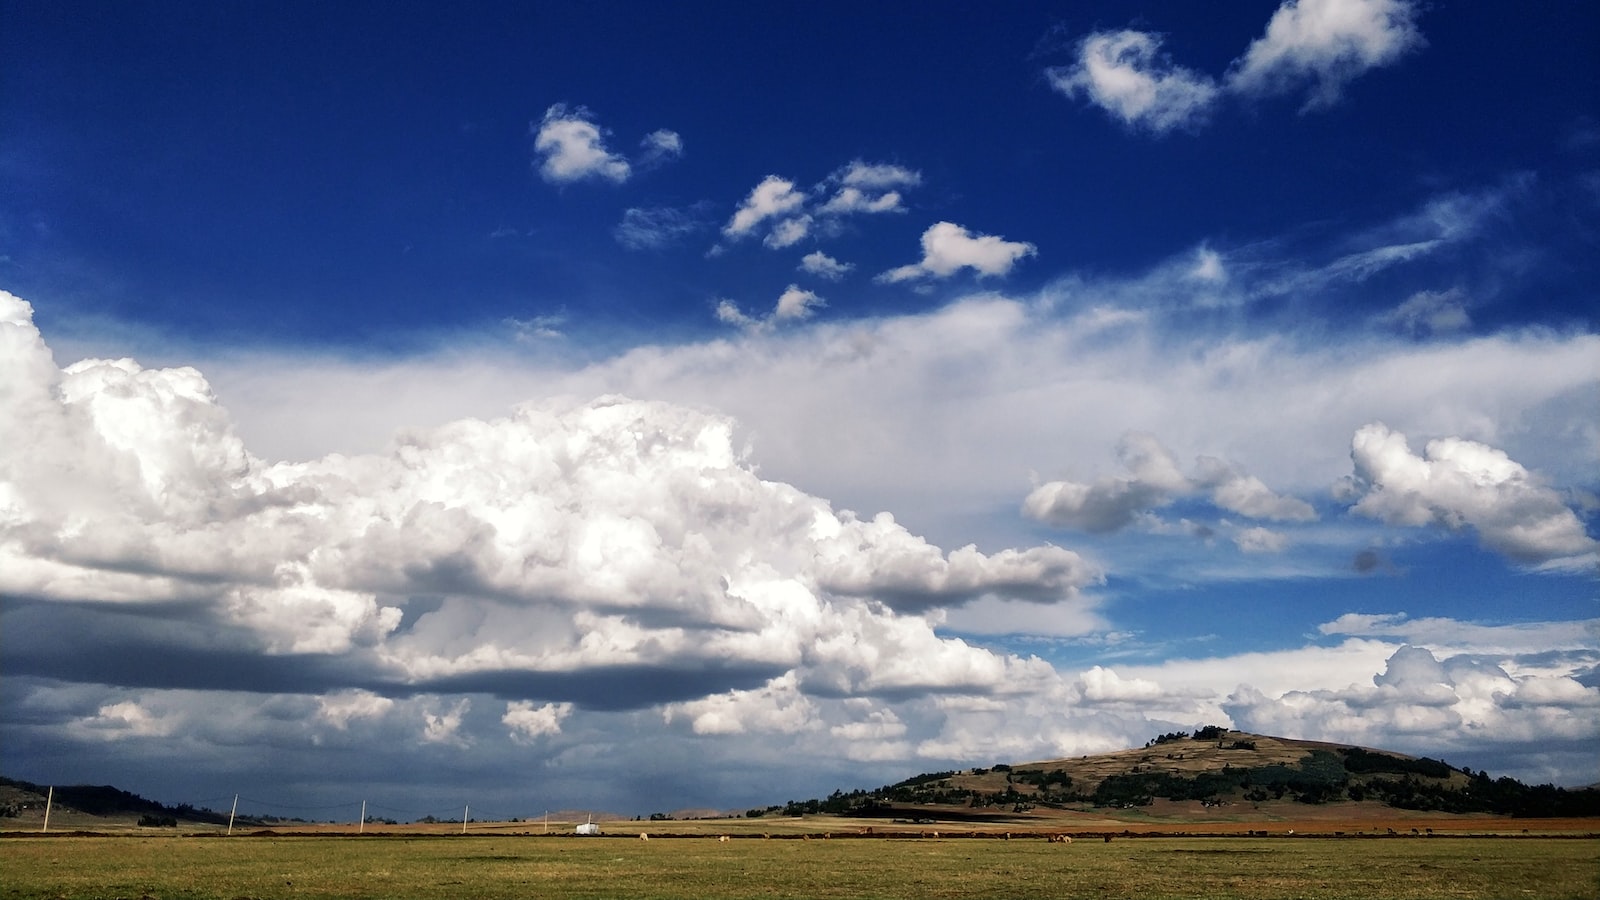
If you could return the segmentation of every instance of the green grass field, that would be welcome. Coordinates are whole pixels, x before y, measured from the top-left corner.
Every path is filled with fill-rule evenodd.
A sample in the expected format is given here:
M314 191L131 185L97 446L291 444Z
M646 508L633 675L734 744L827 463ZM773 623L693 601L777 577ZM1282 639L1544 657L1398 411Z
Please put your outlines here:
M0 898L408 898L695 898L1180 898L1600 898L1600 840L1524 838L1347 839L1143 838L1051 844L1041 839L816 840L741 838L725 842L707 838L453 837L11 837L0 841Z

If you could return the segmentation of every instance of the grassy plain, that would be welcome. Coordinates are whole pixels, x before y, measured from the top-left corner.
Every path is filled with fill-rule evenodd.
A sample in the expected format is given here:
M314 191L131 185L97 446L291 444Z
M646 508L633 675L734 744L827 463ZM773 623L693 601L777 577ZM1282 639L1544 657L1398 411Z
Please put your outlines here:
M1542 837L1458 838L1124 838L1052 844L1038 837L1010 840L991 838L850 839L659 837L647 842L625 837L517 836L127 836L17 836L0 839L0 898L218 898L491 898L557 897L656 900L739 898L1283 898L1600 898L1600 839Z

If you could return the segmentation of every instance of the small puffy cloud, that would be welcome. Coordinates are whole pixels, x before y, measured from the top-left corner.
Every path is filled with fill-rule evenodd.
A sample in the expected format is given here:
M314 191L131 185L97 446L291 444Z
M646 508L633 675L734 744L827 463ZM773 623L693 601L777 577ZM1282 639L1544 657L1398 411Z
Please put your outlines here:
M643 208L630 208L625 211L622 220L613 230L613 235L619 244L630 250L656 250L672 246L701 230L706 224L690 212L668 207L647 207Z
M835 172L818 187L819 192L832 187L833 193L819 209L819 214L826 216L841 216L860 213L869 214L904 211L903 198L897 188L909 188L921 185L921 173L897 165L881 163L871 164L857 159L848 165Z
M1378 422L1360 428L1352 440L1353 475L1340 488L1345 499L1353 500L1353 512L1391 524L1409 526L1436 525L1452 530L1474 529L1484 545L1519 563L1588 568L1600 561L1600 543L1587 534L1583 523L1558 494L1502 451L1477 442L1454 437L1429 441L1420 457L1412 452L1405 436Z
M463 697L442 710L427 710L422 713L423 729L421 739L423 743L464 747L469 746L471 742L461 731L464 717L470 712L472 704L470 698Z
M1408 0L1287 0L1274 13L1263 36L1252 43L1243 56L1236 60L1227 78L1228 89L1247 95L1279 94L1294 91L1309 83L1308 110L1336 102L1344 85L1370 69L1391 64L1424 42L1415 24L1418 6Z
M860 160L855 160L834 175L834 179L843 185L866 190L884 190L899 187L914 187L921 184L922 177L919 172L891 164L870 164Z
M832 726L828 731L833 736L846 741L880 740L901 737L907 732L906 726L891 709L879 709L870 711L865 719Z
M1054 525L1073 528L1091 533L1105 533L1119 530L1132 524L1141 513L1167 504L1190 489L1189 480L1180 473L1173 457L1151 434L1131 433L1124 436L1117 449L1119 458L1130 473L1128 477L1103 477L1090 484L1062 481L1046 483L1033 490L1024 501L1023 513L1031 518Z
M530 742L538 737L560 734L562 722L572 713L574 706L570 703L547 703L536 706L530 701L513 701L508 704L500 722L506 725L513 740L524 743Z
M757 327L761 322L743 313L735 302L727 299L720 299L715 309L715 316L719 322L744 328Z
M749 193L723 229L724 236L735 241L763 232L762 243L772 249L784 249L820 232L824 236L838 233L841 218L851 215L904 211L902 194L896 189L920 184L921 176L917 172L890 164L871 164L857 160L831 174L808 191L801 189L794 181L770 174Z
M779 320L792 320L808 318L816 308L826 304L815 292L801 289L795 285L790 285L780 297L772 315Z
M810 215L800 215L783 219L775 223L768 234L763 240L764 245L773 249L780 249L790 246L804 239L810 232L813 220Z
M641 142L641 165L652 165L663 161L681 157L683 153L683 141L678 133L664 129L648 134Z
M802 258L799 268L802 272L832 281L837 281L854 268L852 264L844 263L819 250L808 254Z
M1193 280L1208 283L1222 283L1227 281L1228 277L1227 269L1221 254L1207 247L1201 247L1196 252L1193 266L1187 273L1188 277Z
M963 227L949 222L939 222L927 229L922 236L923 258L920 262L890 270L877 277L880 282L890 283L929 278L946 278L965 268L973 269L981 276L1004 276L1020 260L1035 254L1037 248L1031 243L1007 241L997 236L972 234Z
M1220 508L1252 518L1279 521L1312 521L1318 516L1307 502L1272 492L1262 481L1215 457L1200 457L1193 477L1183 474L1172 454L1151 434L1135 432L1124 435L1116 451L1128 475L1102 477L1091 483L1051 481L1035 488L1024 501L1023 514L1038 521L1093 533L1107 533L1125 528L1154 510L1199 491L1210 490L1212 502ZM1244 538L1241 548L1264 550L1274 542L1263 529Z
M725 237L736 240L749 236L761 223L774 219L782 221L802 209L806 201L806 195L797 189L793 182L776 175L769 175L757 185L740 205L723 229Z
M836 593L874 597L908 613L956 605L987 596L1045 603L1074 599L1081 588L1101 582L1101 571L1072 550L1051 546L1036 547L1021 551L1008 549L988 556L969 545L944 555L938 548L905 531L889 513L881 513L869 521L848 514L816 523L819 584Z
M1161 36L1133 30L1093 33L1079 42L1077 62L1073 66L1052 68L1046 74L1054 89L1072 98L1083 97L1130 126L1160 133L1202 122L1220 91L1212 78L1171 63L1161 51Z
M904 211L901 195L896 190L873 196L853 186L844 186L820 208L819 212L824 215L843 215L855 213L868 213L899 212Z
M1253 526L1239 531L1232 537L1235 543L1244 553L1281 553L1289 546L1287 535L1259 526Z
M1276 494L1258 478L1243 472L1236 466L1217 458L1203 456L1198 459L1196 472L1193 481L1195 487L1210 490L1212 502L1220 508L1256 519L1279 521L1313 521L1318 517L1310 504L1297 498Z
M1122 679L1115 671L1097 665L1079 675L1074 687L1084 702L1091 704L1145 703L1163 698L1165 693L1157 682L1141 678Z
M634 165L624 156L608 149L605 142L606 134L598 125L593 114L585 107L572 107L559 103L548 108L543 118L531 128L535 135L534 148L541 177L552 184L564 184L588 180L600 180L620 184L629 180L634 173ZM683 151L683 139L675 132L663 129L651 133L642 140L637 164L649 168L679 157Z
M355 689L326 695L318 699L318 716L338 729L345 730L353 720L380 718L396 706L392 699L364 690Z
M621 184L631 176L633 168L625 158L606 149L602 132L593 120L592 114L584 107L571 108L559 103L550 107L535 129L535 151L541 158L539 165L541 176L551 183L567 183L591 179L599 179Z
M1090 34L1077 44L1075 63L1045 71L1053 88L1069 97L1085 99L1130 126L1158 134L1201 124L1226 96L1250 99L1308 90L1304 111L1336 103L1344 86L1368 70L1390 64L1424 43L1415 23L1419 7L1409 0L1286 0L1274 13L1264 32L1231 65L1223 80L1174 64L1162 51L1162 35L1136 30L1103 31Z
M791 734L817 728L818 704L801 692L795 673L787 673L754 690L734 690L696 700L669 705L663 711L663 717L669 724L679 719L687 719L694 734L719 735L761 732Z
M815 293L791 284L779 297L771 313L764 317L758 318L745 314L734 301L725 299L719 300L715 313L719 322L753 331L760 331L770 329L784 322L803 320L813 315L816 309L826 305L826 301Z
M1377 317L1378 324L1395 329L1414 336L1421 336L1457 332L1470 327L1471 321L1466 309L1462 293L1458 288L1445 291L1419 291L1395 308Z
M128 700L102 706L94 715L80 719L72 725L74 731L97 740L116 741L131 738L163 738L170 735L183 724L181 715L151 711L138 701Z

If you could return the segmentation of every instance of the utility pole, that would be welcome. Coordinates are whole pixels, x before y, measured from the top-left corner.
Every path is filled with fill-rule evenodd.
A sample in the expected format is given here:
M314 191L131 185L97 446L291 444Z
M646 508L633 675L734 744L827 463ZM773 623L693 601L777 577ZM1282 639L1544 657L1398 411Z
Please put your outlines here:
M231 836L236 813L238 798L237 793L234 798L230 814L227 830L227 835Z
M50 815L53 802L53 786L50 786L47 794L47 805L43 822L42 833L47 833Z

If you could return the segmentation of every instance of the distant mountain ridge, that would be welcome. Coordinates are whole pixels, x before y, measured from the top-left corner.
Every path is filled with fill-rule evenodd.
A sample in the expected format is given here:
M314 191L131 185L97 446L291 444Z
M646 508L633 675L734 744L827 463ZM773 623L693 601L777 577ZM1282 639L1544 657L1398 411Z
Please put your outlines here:
M1196 731L1162 734L1139 748L1087 756L922 774L875 790L837 791L826 797L747 811L746 816L815 814L974 817L1027 813L1039 808L1140 808L1158 799L1216 805L1256 804L1287 799L1309 804L1343 801L1452 813L1486 813L1530 817L1600 816L1600 789L1525 785L1514 779L1453 767L1443 761L1351 745L1290 739L1207 726Z

